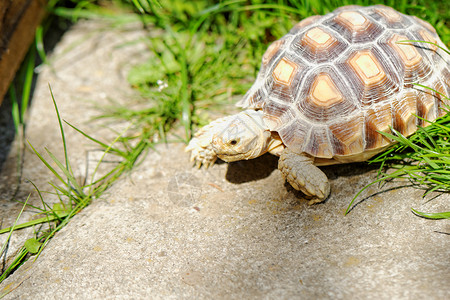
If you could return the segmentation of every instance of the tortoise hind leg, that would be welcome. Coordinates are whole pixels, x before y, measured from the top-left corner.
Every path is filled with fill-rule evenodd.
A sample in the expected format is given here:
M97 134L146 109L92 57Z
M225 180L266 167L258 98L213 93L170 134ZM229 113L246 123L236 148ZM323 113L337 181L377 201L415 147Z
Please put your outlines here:
M292 152L289 148L285 148L280 156L278 167L285 179L291 184L293 188L302 192L308 196L315 197L308 202L309 205L322 202L327 198L330 192L330 185L327 176L317 167L313 163L313 158L305 154L299 154Z

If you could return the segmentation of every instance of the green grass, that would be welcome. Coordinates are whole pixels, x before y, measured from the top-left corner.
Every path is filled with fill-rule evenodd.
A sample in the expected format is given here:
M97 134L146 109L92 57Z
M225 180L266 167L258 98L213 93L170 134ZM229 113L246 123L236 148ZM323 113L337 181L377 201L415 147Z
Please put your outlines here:
M133 168L140 158L156 141L168 141L167 133L175 127L182 127L181 133L175 140L187 142L197 128L209 122L213 111L222 111L230 107L246 92L253 82L259 69L261 57L270 43L287 33L294 24L311 15L329 13L339 6L351 4L368 5L383 3L405 13L415 15L430 22L436 29L446 45L450 44L450 8L446 1L406 0L377 1L289 0L255 1L184 1L180 0L164 1L151 0L79 1L50 0L49 5L50 18L60 17L76 21L81 18L103 19L106 28L122 29L127 24L140 22L147 33L145 38L134 43L146 43L149 59L133 67L128 76L129 83L141 94L141 101L125 106L112 101L110 106L102 108L105 112L100 118L116 121L123 120L132 124L127 132L118 133L116 139L106 144L69 124L71 128L102 147L106 153L114 154L121 161L108 174L97 180L92 179L83 185L75 180L67 153L63 124L54 98L56 117L59 121L65 158L60 162L49 149L45 150L48 160L30 145L29 146L51 171L57 182L51 182L51 192L59 197L60 202L51 207L45 202L44 193L35 188L43 207L38 208L41 216L36 220L22 224L15 224L3 231L8 232L40 223L49 223L49 230L37 232L34 237L25 243L13 262L0 277L0 282L32 254L39 254L54 234L69 222L72 217L105 191L121 174ZM39 56L43 62L51 65L43 49L43 38L51 23L46 21L37 31L36 41L10 90L10 95L13 102L12 112L18 133L22 134L26 126L26 111L29 104L35 57ZM435 126L447 126L443 118ZM426 149L421 139L413 140ZM391 162L388 154L382 166ZM440 163L434 158L426 157L436 164ZM23 138L22 143L24 150L26 145ZM411 171L408 175L421 173ZM419 179L425 184L430 181ZM440 187L434 190L448 190Z

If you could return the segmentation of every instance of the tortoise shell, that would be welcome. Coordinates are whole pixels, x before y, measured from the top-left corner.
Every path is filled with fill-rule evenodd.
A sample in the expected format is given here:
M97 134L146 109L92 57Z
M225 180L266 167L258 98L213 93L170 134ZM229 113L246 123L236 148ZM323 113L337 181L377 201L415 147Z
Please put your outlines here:
M418 126L428 125L421 118L432 121L444 113L442 107L446 100L440 93L450 96L450 56L433 44L400 42L406 40L420 40L434 43L445 48L432 26L419 18L402 14L389 7L378 5L369 7L353 6L344 6L324 16L312 16L295 25L288 34L271 44L263 56L260 70L254 85L237 105L245 108L262 109L266 123L271 131L277 132L285 145L297 152L304 152L318 158L354 161L363 160L389 146L392 142L377 131L390 132L392 128L407 136L415 132ZM419 83L435 90L439 93L412 84Z

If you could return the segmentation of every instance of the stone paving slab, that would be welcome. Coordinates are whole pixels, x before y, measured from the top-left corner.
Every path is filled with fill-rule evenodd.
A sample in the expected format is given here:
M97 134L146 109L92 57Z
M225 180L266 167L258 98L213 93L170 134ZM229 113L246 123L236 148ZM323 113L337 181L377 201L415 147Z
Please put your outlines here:
M349 216L342 215L354 194L376 177L376 170L363 164L355 164L323 168L331 180L332 194L326 203L309 206L303 196L284 183L278 170L276 158L269 155L250 161L218 164L208 169L193 169L181 144L161 144L130 174L122 178L103 196L75 217L70 224L58 233L36 261L30 260L0 285L0 295L9 292L4 299L103 299L239 299L443 299L450 298L450 252L450 221L431 221L412 215L410 207L426 211L444 211L450 196L443 195L429 202L421 198L422 192L411 188L396 188L392 185L369 188ZM81 76L85 85L94 87L95 93L83 88L83 97L94 99L117 88L127 92L126 81L120 86L116 76L102 69L106 60L113 70L125 61L97 53L111 51L111 44L95 43L94 51L84 51L66 68L55 68L54 78L43 70L36 90L43 89L50 80L61 104L61 112L75 119L95 112L75 109L82 101L64 88L79 84L72 68L88 74L104 73L99 77ZM53 115L51 107L32 108L31 121L36 131L58 133L54 126L40 127L41 114ZM80 26L66 33L61 48L80 38ZM81 165L86 149L73 152ZM43 143L51 147L61 144L56 138ZM115 35L120 40L130 32L113 32L109 36ZM35 142L46 140L44 136L33 136ZM112 86L103 83L112 79ZM71 141L86 146L82 141ZM36 171L33 178L40 177Z

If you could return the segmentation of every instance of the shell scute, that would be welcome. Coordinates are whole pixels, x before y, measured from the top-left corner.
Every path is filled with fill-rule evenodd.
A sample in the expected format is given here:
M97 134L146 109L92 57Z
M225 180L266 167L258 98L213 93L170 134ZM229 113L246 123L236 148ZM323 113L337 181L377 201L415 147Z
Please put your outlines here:
M365 130L365 138L366 144L365 149L369 150L374 149L381 148L389 144L390 140L386 137L377 131L388 133L392 132L391 131L390 126L392 123L392 112L390 103L382 103L377 106L373 106L366 111L365 116L364 124Z
M363 130L363 116L357 115L350 119L345 120L341 120L329 126L330 132L331 130L332 139L331 139L334 150L334 155L348 155L353 154L360 153L364 150L365 146L365 142Z
M264 88L268 91L268 97L275 98L282 102L290 103L294 102L298 93L298 90L308 69L311 69L305 63L295 56L286 53L284 56L280 56L279 60L274 63L272 73L266 77L266 80Z
M390 34L383 39L379 41L378 45L391 60L391 61L394 66L392 73L396 70L400 70L403 75L400 79L405 87L411 87L411 83L423 82L433 75L433 71L431 63L424 51L411 42L405 42L403 41L415 39L413 38L415 37L402 35L397 33Z
M306 120L301 118L295 118L284 124L280 124L281 127L276 130L280 136L283 136L282 140L285 144L290 145L291 149L295 149L299 152L305 151L305 144L307 143L312 124Z
M269 64L280 52L281 47L284 45L285 41L284 39L279 39L271 44L268 48L264 54L262 58L262 65L265 66L269 65Z
M286 124L288 124L292 120L299 118L296 112L292 107L287 104L276 101L272 101L266 104L264 108L265 111L264 120L267 125L271 131L277 131Z
M289 34L293 35L297 35L299 32L304 30L304 28L316 22L320 19L322 18L322 16L316 15L314 15L306 18L299 22L290 30Z
M294 103L300 114L313 123L326 123L331 120L345 117L359 110L357 103L353 102L350 89L345 83L336 70L332 68L321 68L311 73L305 78L304 85L305 90L299 91L299 95L304 95L304 99L299 99Z
M400 87L400 80L395 72L390 71L392 68L389 61L386 59L378 48L370 48L352 52L345 62L337 65L343 75L352 86L358 100L364 106L369 106L388 99L398 92Z
M435 92L433 92L435 98L436 98L439 105L439 116L442 116L446 114L449 109L449 107L450 103L448 99L449 95L448 96L447 91L442 82L438 79L435 84L431 86ZM444 96L447 95L447 97Z
M414 21L418 23L425 28L431 33L435 35L437 35L437 33L434 27L429 23L415 16L411 16L411 17Z
M375 5L372 13L370 13L370 16L385 26L389 28L396 29L404 29L409 27L413 23L409 19L402 14L398 12L390 7L382 5Z
M437 50L437 42L436 35L431 34L428 30L423 29L419 31L420 39L429 43L425 43L421 45L424 48L430 50L434 52ZM434 43L432 44L428 44L430 43Z
M297 65L292 61L285 57L283 57L277 64L274 69L272 75L274 79L276 82L285 86L291 86L292 84L293 79L299 68L299 66Z
M408 91L403 94L399 95L392 103L393 122L393 128L405 136L409 136L417 130L416 121L417 108L416 99L416 94L412 91Z
M369 42L374 40L378 37L383 33L383 27L377 24L370 19L361 12L357 11L350 11L346 10L336 15L333 19L332 19L324 23L345 38L349 43L364 43Z
M333 157L334 153L329 137L329 128L326 126L320 125L322 126L315 126L311 127L310 133L306 142L304 146L304 152L316 157L331 158Z
M425 126L430 123L425 121L422 119L431 120L435 120L437 117L438 108L436 104L438 100L428 91L416 91L417 98L417 115L419 116L418 121L418 126Z
M444 82L444 86L448 87L447 88L447 93L444 94L448 96L446 97L450 97L450 65L448 68L444 68L442 71L442 75L441 78L442 78Z
M323 28L319 26L315 26L306 31L305 33L294 38L294 40L291 45L292 52L301 54L303 58L312 63L319 63L333 60L341 54L348 46L347 42Z
M326 73L319 73L315 78L311 88L311 92L310 96L312 101L316 106L321 107L327 107L335 105L342 102L344 99L344 97L336 86L331 77Z
M265 90L261 87L256 88L254 87L248 91L242 100L237 103L237 105L241 107L246 108L250 107L256 109L262 109L266 102L267 96L267 92L266 94Z

